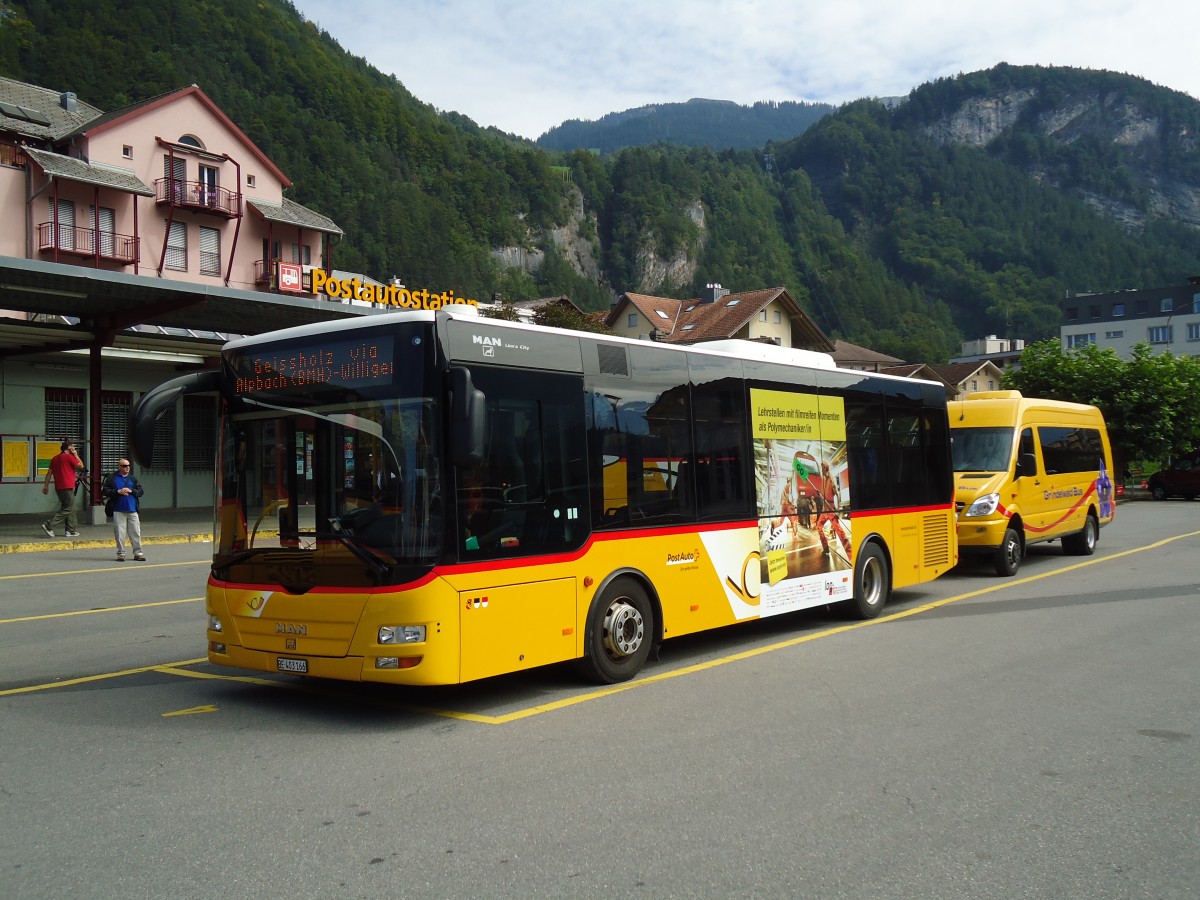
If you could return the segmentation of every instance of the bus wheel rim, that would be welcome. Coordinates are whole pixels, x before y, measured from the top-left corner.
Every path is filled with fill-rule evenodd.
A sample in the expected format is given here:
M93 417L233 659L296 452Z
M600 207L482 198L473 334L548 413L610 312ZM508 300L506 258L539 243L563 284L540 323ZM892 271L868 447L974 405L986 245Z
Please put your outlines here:
M644 622L641 612L633 605L623 600L619 600L612 603L607 609L604 620L604 642L607 652L615 658L630 656L638 651L644 639Z

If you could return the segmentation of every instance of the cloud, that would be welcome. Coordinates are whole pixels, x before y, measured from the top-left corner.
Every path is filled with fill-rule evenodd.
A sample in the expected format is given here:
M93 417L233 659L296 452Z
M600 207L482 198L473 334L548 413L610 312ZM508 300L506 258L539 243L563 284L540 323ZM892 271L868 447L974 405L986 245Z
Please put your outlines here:
M1200 30L1200 5L1154 0L1011 0L1005 4L936 0L834 0L596 0L583 4L550 0L295 0L300 13L326 30L343 48L398 79L418 100L467 115L479 124L533 138L568 119L590 119L642 105L701 97L747 103L763 100L812 100L838 103L863 97L904 95L926 81L989 68L1000 62L1106 69L1131 74L1200 97L1200 73L1188 40Z

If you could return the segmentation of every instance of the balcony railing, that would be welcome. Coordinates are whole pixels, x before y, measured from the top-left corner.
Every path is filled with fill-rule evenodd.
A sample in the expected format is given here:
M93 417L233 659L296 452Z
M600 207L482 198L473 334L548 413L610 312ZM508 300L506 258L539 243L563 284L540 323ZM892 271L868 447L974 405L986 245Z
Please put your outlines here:
M157 204L197 210L229 218L235 218L241 215L242 194L199 181L189 181L181 179L162 178L155 181Z
M94 257L98 255L100 259L125 264L132 264L138 261L139 238L114 232L46 222L37 225L39 252L54 252L85 257Z

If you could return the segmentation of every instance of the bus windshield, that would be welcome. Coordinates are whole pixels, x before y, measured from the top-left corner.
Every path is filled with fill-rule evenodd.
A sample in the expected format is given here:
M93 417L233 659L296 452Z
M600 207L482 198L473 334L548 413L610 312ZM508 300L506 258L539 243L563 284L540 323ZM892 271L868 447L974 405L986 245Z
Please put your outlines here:
M1014 433L1012 427L960 427L951 429L953 469L957 472L999 472L1007 470L1011 463Z
M306 587L397 583L414 577L414 570L433 566L441 547L440 416L422 351L408 365L397 365L404 379L378 379L349 388L345 380L303 385L303 390L258 390L243 392L228 404L222 423L218 494L217 540L213 568L219 575L239 566L236 577ZM235 370L243 361L233 358Z

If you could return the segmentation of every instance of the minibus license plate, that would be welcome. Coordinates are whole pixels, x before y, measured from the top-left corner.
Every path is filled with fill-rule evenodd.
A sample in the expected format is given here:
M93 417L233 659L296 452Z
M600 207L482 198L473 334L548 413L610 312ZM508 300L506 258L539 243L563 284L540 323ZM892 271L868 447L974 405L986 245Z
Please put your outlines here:
M303 659L295 659L279 657L277 660L277 668L279 671L295 673L307 673L307 660Z

